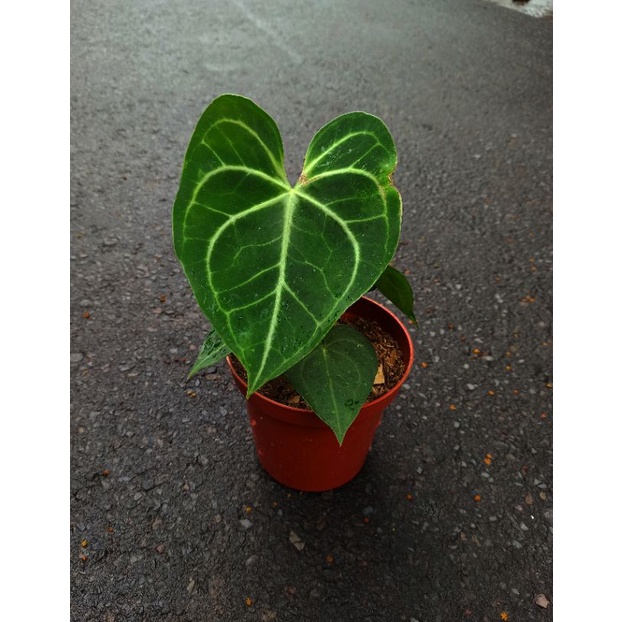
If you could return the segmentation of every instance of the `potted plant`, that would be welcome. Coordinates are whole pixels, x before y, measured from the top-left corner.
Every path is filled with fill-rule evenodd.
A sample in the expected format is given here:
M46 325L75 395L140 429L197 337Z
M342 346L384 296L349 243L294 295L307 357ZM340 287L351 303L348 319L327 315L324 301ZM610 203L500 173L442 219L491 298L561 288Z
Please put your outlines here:
M215 99L202 114L188 145L173 213L174 248L199 305L212 325L189 376L226 357L236 383L244 394L260 462L275 479L295 489L320 491L338 487L354 477L363 464L383 411L396 394L413 364L413 346L407 329L389 310L363 295L376 287L414 322L412 290L405 276L390 265L399 241L402 214L401 198L391 179L397 160L395 144L385 124L378 117L362 112L345 113L324 126L311 140L298 183L292 186L285 175L282 139L273 119L248 98L227 93ZM377 357L387 351L399 370L391 385L386 380L387 364ZM266 391L275 384L285 389L285 398Z

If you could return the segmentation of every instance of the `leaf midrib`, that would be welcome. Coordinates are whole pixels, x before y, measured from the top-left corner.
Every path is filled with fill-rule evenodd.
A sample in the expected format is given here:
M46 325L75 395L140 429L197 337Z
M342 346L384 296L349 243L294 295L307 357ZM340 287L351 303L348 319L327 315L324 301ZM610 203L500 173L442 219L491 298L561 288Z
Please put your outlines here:
M334 383L330 373L327 377L328 391L333 406L333 410L335 413L339 411ZM337 419L335 432L341 445L345 433L343 429L343 423L341 419ZM322 346L322 352L323 362L326 369L329 369L328 358L328 348Z
M279 274L276 289L276 294L274 306L266 340L268 345L264 350L260 368L256 375L259 378L263 372L270 352L272 348L273 337L278 323L278 319L281 303L281 299L286 286L286 275L287 257L292 226L293 216L297 203L295 190L291 188L284 209L283 229L279 262ZM249 384L248 391L249 395L255 391L259 387L255 387Z

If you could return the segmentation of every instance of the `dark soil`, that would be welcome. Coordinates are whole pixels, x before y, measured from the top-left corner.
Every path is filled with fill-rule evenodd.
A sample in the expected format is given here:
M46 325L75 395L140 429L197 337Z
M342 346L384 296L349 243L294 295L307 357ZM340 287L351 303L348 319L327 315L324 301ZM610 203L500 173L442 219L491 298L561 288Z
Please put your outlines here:
M394 387L402 377L406 368L398 345L394 338L383 330L376 322L367 320L363 318L342 319L339 321L349 324L367 337L375 349L379 364L379 371L367 399L368 402L380 397ZM282 404L300 408L311 409L304 399L296 391L286 377L282 375L266 383L258 392L262 395ZM231 355L232 364L239 375L246 381L248 375L240 362L235 356ZM379 373L382 368L382 377Z

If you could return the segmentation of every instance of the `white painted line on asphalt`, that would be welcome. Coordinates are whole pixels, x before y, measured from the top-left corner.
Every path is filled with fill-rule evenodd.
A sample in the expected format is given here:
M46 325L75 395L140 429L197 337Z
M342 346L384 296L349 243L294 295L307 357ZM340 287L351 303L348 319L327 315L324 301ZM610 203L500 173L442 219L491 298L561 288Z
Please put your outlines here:
M530 0L527 2L516 2L513 0L487 0L505 8L506 8L515 10L527 15L537 18L549 16L553 15L553 0Z
M230 0L230 2L236 6L244 16L252 22L256 27L267 35L273 44L285 52L295 64L302 64L303 58L295 49L284 42L284 37L267 22L253 13L246 5L243 0Z

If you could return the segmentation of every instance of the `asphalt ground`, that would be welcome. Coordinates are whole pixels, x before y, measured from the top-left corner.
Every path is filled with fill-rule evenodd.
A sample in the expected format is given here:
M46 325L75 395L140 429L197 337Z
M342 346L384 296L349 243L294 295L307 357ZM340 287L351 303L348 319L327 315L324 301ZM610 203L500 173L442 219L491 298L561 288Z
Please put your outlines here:
M341 3L232 0L228 2L113 0L71 5L71 619L77 621L435 621L552 620L552 18L536 19L482 0L437 0ZM419 318L414 369L397 401L388 409L362 473L346 487L326 494L296 493L277 484L257 464L243 400L222 363L188 383L184 381L209 325L196 304L172 250L170 218L185 149L197 118L212 99L225 91L249 96L275 118L283 136L288 174L295 180L312 134L338 114L360 109L383 117L395 138L400 162L393 180L403 196L404 222L395 265L409 272Z

